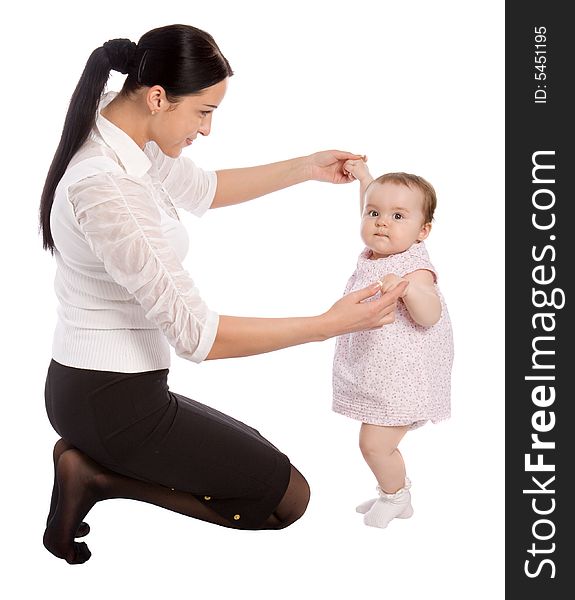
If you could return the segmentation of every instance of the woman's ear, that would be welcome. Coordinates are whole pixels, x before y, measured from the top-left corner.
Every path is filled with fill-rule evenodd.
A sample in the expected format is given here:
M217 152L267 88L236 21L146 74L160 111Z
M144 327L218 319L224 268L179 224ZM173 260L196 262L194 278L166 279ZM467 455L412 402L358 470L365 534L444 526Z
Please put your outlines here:
M420 242L426 239L431 231L432 225L431 223L425 223L422 227L419 234L417 239Z
M165 91L163 87L158 85L154 85L148 89L146 96L146 100L147 106L150 111L159 111L167 101L166 95Z

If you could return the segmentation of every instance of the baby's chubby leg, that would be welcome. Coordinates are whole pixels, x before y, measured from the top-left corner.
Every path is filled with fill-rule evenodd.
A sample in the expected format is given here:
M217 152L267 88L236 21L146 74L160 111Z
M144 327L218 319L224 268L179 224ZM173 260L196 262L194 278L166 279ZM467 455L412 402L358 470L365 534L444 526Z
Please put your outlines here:
M397 446L410 426L394 427L371 425L363 423L360 434L360 446L363 456L378 481L377 491L380 497L364 503L356 508L357 512L364 514L364 523L369 526L380 528L386 528L390 521L396 518L406 519L412 516L411 496L409 490L411 484L405 475L405 465Z
M406 474L405 466L402 455L398 449L398 445L410 426L381 426L362 423L359 440L360 448L364 458L377 480L379 486L386 494L392 494L404 487Z

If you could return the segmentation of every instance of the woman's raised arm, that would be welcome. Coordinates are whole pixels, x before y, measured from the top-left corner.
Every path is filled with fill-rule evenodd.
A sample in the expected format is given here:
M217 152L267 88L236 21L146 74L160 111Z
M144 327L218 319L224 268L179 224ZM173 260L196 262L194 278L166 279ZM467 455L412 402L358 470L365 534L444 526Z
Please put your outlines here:
M346 183L354 179L342 167L347 160L360 159L361 155L335 150L328 150L305 156L265 165L244 168L221 170L217 171L217 189L211 208L216 208L241 203L308 180L314 180L335 183Z

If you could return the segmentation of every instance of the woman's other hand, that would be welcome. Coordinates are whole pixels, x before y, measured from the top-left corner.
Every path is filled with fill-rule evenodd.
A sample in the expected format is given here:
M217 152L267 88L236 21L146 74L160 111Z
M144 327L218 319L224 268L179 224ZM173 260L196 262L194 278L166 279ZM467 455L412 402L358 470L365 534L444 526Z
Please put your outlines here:
M382 294L392 290L398 285L402 282L406 282L409 286L409 280L405 278L400 277L393 273L389 273L382 278L380 282L381 284L381 290ZM406 295L407 291L407 285L404 291L401 296L402 298Z
M401 282L392 290L382 294L380 298L365 302L382 290L379 282L368 287L347 294L333 305L327 312L322 315L326 325L326 338L362 330L378 328L391 323L395 320L396 301L404 294L408 282Z

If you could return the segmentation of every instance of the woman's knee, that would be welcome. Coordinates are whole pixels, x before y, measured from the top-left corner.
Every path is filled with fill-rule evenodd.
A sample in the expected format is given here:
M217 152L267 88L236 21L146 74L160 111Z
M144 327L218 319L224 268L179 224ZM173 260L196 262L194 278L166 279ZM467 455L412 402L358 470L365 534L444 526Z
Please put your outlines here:
M283 497L275 511L273 516L278 520L274 528L278 529L282 529L287 527L302 517L306 510L309 503L311 493L309 485L307 481L299 471L292 465L289 484Z

